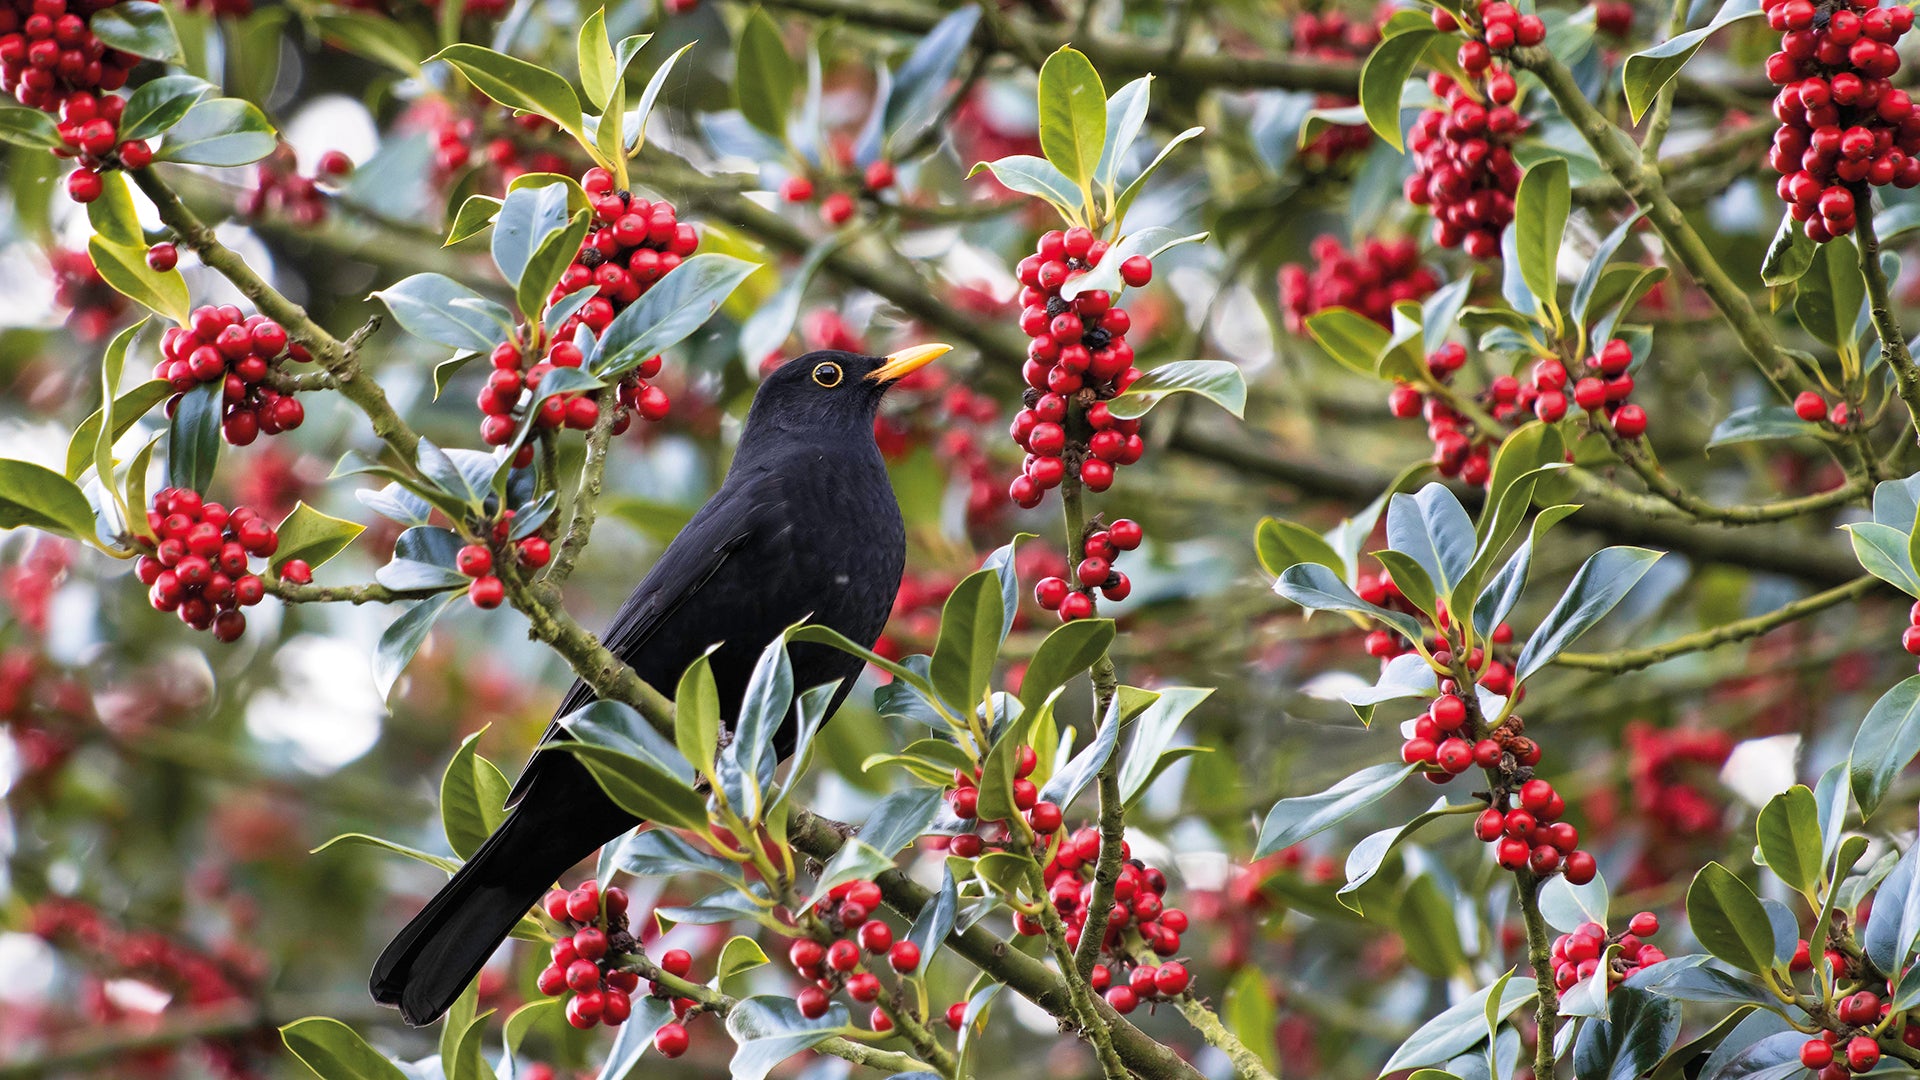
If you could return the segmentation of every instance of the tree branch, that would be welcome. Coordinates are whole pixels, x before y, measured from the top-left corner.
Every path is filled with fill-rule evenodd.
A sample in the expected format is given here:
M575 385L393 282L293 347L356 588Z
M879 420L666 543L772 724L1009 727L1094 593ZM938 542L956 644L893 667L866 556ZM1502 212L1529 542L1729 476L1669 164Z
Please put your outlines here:
M1603 653L1564 653L1555 659L1554 664L1570 668L1617 673L1645 668L1685 654L1699 652L1750 639L1847 601L1866 596L1880 586L1879 580L1870 576L1862 576L1846 584L1794 601L1766 614L1723 624L1703 631L1685 635L1654 646Z
M1915 439L1920 439L1920 371L1910 354L1907 341L1897 315L1893 310L1889 284L1880 262L1880 245L1875 229L1871 189L1865 184L1853 185L1855 201L1859 264L1866 281L1872 316L1889 369L1893 374L1898 395L1906 405Z

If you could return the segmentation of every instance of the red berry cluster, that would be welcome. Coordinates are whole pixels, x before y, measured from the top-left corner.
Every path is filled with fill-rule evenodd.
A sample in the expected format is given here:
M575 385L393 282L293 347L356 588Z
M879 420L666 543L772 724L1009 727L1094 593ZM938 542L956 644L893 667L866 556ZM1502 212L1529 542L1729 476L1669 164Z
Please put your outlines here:
M246 16L253 11L253 0L182 0L182 7L189 12L204 12L215 17L228 16L237 18Z
M1607 412L1615 433L1632 440L1644 434L1647 426L1647 414L1641 406L1626 402L1634 387L1634 380L1629 371L1633 361L1632 349L1625 340L1611 339L1597 354L1586 358L1585 366L1592 373L1577 380L1572 387L1572 403L1590 413Z
M829 225L837 227L845 224L855 216L857 207L853 196L845 191L832 191L819 200L819 212L822 220ZM880 159L872 162L862 171L861 184L864 195L871 198L894 186L897 176L894 165L888 160ZM786 202L800 204L814 202L817 193L814 181L804 174L793 174L784 180L779 189L780 196Z
M1490 260L1499 258L1501 232L1513 219L1513 201L1522 173L1512 154L1512 143L1531 125L1513 107L1518 87L1510 72L1490 66L1487 43L1470 39L1460 47L1462 67L1480 83L1480 92L1473 92L1438 71L1430 77L1430 88L1444 101L1444 107L1424 110L1412 129L1408 143L1415 156L1415 172L1405 181L1404 195L1411 204L1427 207L1434 218L1432 237L1438 246L1461 249L1474 258ZM1498 2L1484 6L1512 11L1508 4ZM1436 17L1447 16L1444 9L1435 8Z
M283 143L267 158L255 166L253 186L240 194L237 201L237 210L243 217L256 218L271 213L280 215L296 225L311 227L320 224L328 214L326 196L320 185L324 182L337 182L350 174L354 167L351 158L337 150L324 152L317 162L314 176L301 175L293 148Z
M115 4L115 0L6 0L0 3L0 90L12 94L22 105L59 115L59 134L70 149L65 155L85 154L90 173L112 155L119 140L114 136L124 102L113 98L111 92L121 88L141 58L107 46L90 28L91 16ZM144 144L127 144L140 147L129 167L142 167L152 159ZM97 197L98 176L92 176Z
M127 310L128 300L106 283L98 271L89 253L85 251L54 248L48 252L54 275L55 303L70 310L69 326L81 340L90 342L104 338Z
M273 367L286 360L305 362L312 358L303 346L290 342L283 326L261 315L244 316L238 307L208 305L193 310L186 326L168 328L162 340L162 359L154 368L154 378L167 381L177 393L168 404L169 413L177 407L180 396L199 385L222 381L224 406L222 429L225 440L235 446L250 445L261 434L273 435L298 428L304 420L304 408L292 393L281 393L266 384Z
M1051 230L1040 237L1035 253L1019 261L1016 274L1022 285L1020 327L1031 339L1023 374L1028 387L1024 409L1016 415L1011 431L1014 441L1028 452L1021 475L1010 484L1009 495L1022 508L1036 507L1046 491L1060 484L1073 466L1088 489L1102 492L1111 485L1116 467L1136 463L1144 451L1137 420L1121 420L1110 415L1104 400L1121 392L1139 376L1126 335L1132 322L1125 309L1113 306L1114 296L1100 289L1083 292L1070 301L1060 297L1060 287L1099 264L1109 247L1089 230L1078 226L1067 230ZM1086 404L1086 421L1092 432L1084 448L1069 445L1067 426L1068 400L1078 395ZM1139 288L1151 280L1153 268L1148 257L1135 255L1124 261L1119 274L1126 287Z
M1380 41L1380 30L1391 10L1383 4L1372 20L1355 19L1336 9L1316 13L1308 11L1297 14L1292 23L1292 53L1304 58L1353 62L1363 61ZM1329 125L1301 149L1302 159L1323 169L1353 154L1366 151L1372 143L1372 132L1366 124L1352 125ZM1316 105L1323 109L1335 109L1355 105L1355 99L1343 95L1323 93L1317 96Z
M1094 969L1092 985L1118 1013L1128 1014L1143 1001L1185 993L1190 980L1185 965L1171 961L1156 967L1135 962L1127 945L1129 931L1158 956L1168 958L1179 954L1182 936L1191 925L1185 911L1165 905L1169 882L1164 872L1132 857L1130 847L1122 840L1120 877L1115 883L1108 923L1100 951L1106 961ZM1097 828L1085 827L1063 840L1044 872L1049 899L1065 923L1067 947L1077 950L1095 889L1093 877L1102 847L1102 836ZM1043 932L1038 920L1016 914L1015 925L1019 934L1031 936Z
M137 578L149 588L149 600L156 610L176 612L182 621L197 630L211 629L218 640L231 643L243 633L247 621L240 608L257 604L265 597L265 582L249 570L250 557L269 558L278 548L277 532L266 520L244 505L230 509L216 502L206 501L192 489L166 488L156 494L146 517L155 539L143 541L152 548L135 562Z
M0 571L0 598L4 603L9 619L37 633L45 633L53 593L65 580L73 558L72 547L67 541L46 535L34 541L19 562Z
M1827 1030L1803 1044L1800 1053L1801 1065L1816 1072L1816 1080L1843 1080L1851 1074L1870 1072L1882 1058L1882 1050L1872 1031L1891 1011L1891 1006L1872 990L1861 990L1841 998L1834 1008L1834 1018L1853 1033ZM1902 1041L1909 1047L1920 1046L1920 1026L1910 1020L1902 1032Z
M543 994L554 998L572 992L565 1005L566 1020L575 1028L588 1029L602 1023L618 1027L631 1015L631 997L641 981L636 971L619 965L623 957L639 949L628 929L626 892L614 886L602 891L596 882L590 879L571 891L554 889L541 901L544 912L565 930L551 948L551 962L538 976L537 985Z
M1017 760L1011 794L1014 807L1025 814L1027 823L1042 841L1059 830L1063 822L1062 810L1057 804L1039 800L1039 787L1029 780L1038 763L1037 754L1031 746L1021 746ZM977 775L956 769L954 776L954 786L947 791L946 797L955 816L967 822L979 819ZM949 838L948 849L953 855L963 858L977 858L987 846L988 837L977 833L962 833ZM1004 841L1004 821L986 822L996 843Z
M456 555L456 566L461 573L474 580L469 589L469 599L477 607L490 610L498 607L504 601L504 585L496 573L494 548L486 544L464 545ZM546 539L535 534L516 541L508 541L511 517L496 525L494 540L496 544L510 543L517 563L525 569L534 570L546 565L551 560L551 543Z
M1655 913L1642 911L1632 916L1626 932L1610 936L1605 927L1597 922L1586 922L1570 933L1561 935L1554 941L1551 951L1553 975L1557 989L1563 993L1578 983L1590 978L1605 960L1609 946L1619 945L1620 953L1609 963L1608 986L1617 985L1640 969L1667 959L1663 951L1645 941L1660 929L1659 921Z
M1504 869L1517 871L1525 868L1541 878L1564 870L1569 882L1578 885L1592 880L1597 868L1592 855L1578 849L1579 830L1560 819L1566 810L1563 798L1549 782L1532 775L1542 755L1538 743L1524 736L1524 722L1512 715L1495 728L1485 731L1449 678L1426 712L1403 725L1402 760L1422 767L1429 780L1444 784L1475 766L1485 771L1492 782L1488 808L1476 819L1475 834L1482 841L1497 845L1497 860Z
M475 401L483 416L479 434L488 445L501 446L512 442L520 422L526 415L527 394L536 391L544 377L557 367L580 368L586 356L571 338L554 338L536 363L522 370L528 350L516 342L504 342L494 348L490 357L493 368ZM550 395L541 401L535 421L537 427L548 430L566 429L587 430L599 422L601 408L597 392ZM631 424L629 386L658 373L661 361L657 355L639 366L632 379L621 383L613 433L624 433ZM531 461L533 448L530 442L520 448L515 464L522 467ZM664 392L660 392L659 417L665 414Z
M837 884L811 911L826 941L808 937L793 940L787 956L798 975L810 983L795 995L796 1006L804 1017L814 1020L828 1013L832 997L843 989L856 1002L870 1005L879 999L883 985L870 966L881 957L895 974L909 977L919 971L923 957L917 943L896 939L893 927L876 916L882 902L882 891L875 882L864 880ZM892 1019L876 1004L870 1014L870 1028L878 1032L892 1029Z
M557 147L563 145L554 139L559 129L551 121L532 113L514 115L486 104L482 120L456 114L450 102L438 98L421 108L428 116L434 151L434 179L437 186L448 187L460 173L473 165L481 175L474 187L482 191L503 191L517 178L528 173L571 173L575 167Z
M1126 599L1131 591L1131 581L1115 565L1119 552L1135 550L1143 540L1143 531L1138 523L1130 519L1119 519L1103 529L1096 520L1090 524L1082 543L1082 559L1074 569L1072 581L1056 576L1045 577L1036 583L1034 595L1037 603L1044 609L1057 612L1064 623L1092 616L1096 611L1093 591L1097 588L1106 599L1117 602Z
M1429 397L1412 385L1401 383L1389 391L1388 406L1390 414L1401 419L1422 418L1427 422L1427 434L1433 446L1433 461L1439 473L1475 484L1485 484L1491 475L1491 455L1498 442L1498 433L1481 433L1476 424L1437 395ZM1438 384L1446 385L1468 360L1464 346L1450 342L1426 357L1430 375ZM1514 401L1521 388L1511 376L1497 379L1477 397L1494 408L1496 416L1514 411Z
M1762 0L1770 27L1782 33L1781 49L1767 58L1766 75L1782 88L1774 100L1774 116L1782 125L1776 132L1769 162L1781 175L1776 191L1812 241L1824 242L1853 230L1869 185L1920 186L1920 118L1909 95L1888 82L1901 66L1895 44L1913 25L1913 10L1903 5L1881 6L1877 0Z
M1325 233L1314 240L1309 249L1311 267L1289 263L1279 270L1280 297L1291 330L1297 333L1304 329L1306 318L1322 310L1336 306L1349 308L1384 326L1391 326L1393 304L1402 301L1422 301L1441 284L1436 274L1420 261L1417 245L1411 240L1386 241L1370 238L1350 252L1335 235Z

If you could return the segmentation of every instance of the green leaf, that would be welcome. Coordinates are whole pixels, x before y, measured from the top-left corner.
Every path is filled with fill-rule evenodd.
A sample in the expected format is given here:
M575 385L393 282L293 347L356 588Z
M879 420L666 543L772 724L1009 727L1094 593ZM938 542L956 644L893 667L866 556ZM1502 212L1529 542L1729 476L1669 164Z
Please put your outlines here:
M1660 89L1673 79L1712 34L1732 22L1760 14L1759 0L1727 0L1707 26L1676 35L1665 41L1627 57L1622 70L1623 88L1633 121L1637 124L1652 104Z
M1757 825L1758 845L1769 869L1791 888L1805 895L1812 895L1822 879L1824 857L1822 845L1822 834L1813 792L1802 784L1795 786L1773 797L1761 811Z
M1510 981L1501 986L1498 999L1493 998L1493 987L1488 987L1453 1005L1422 1025L1398 1048L1381 1070L1383 1074L1446 1062L1455 1056L1485 1041L1489 1015L1502 1020L1533 999L1536 992L1532 979Z
M102 175L102 194L86 206L88 220L94 231L107 241L123 246L145 249L145 238L125 175L117 170Z
M222 384L214 381L183 394L170 424L167 472L169 486L189 488L204 493L210 484L216 468L221 442L220 422L223 405Z
M762 9L756 8L746 18L736 48L735 94L737 104L743 116L758 129L784 142L787 132L787 120L795 94L798 72L773 19Z
M1519 271L1532 293L1548 311L1557 311L1557 264L1571 203L1571 193L1566 159L1550 158L1533 165L1523 177L1514 200L1514 229Z
M1920 845L1910 846L1874 893L1872 911L1860 939L1865 955L1881 971L1903 971L1920 934Z
M279 1029L283 1041L291 1053L323 1080L407 1080L407 1074L369 1045L347 1025L330 1017L312 1016L293 1021Z
M1293 522L1267 517L1259 522L1255 535L1256 556L1262 567L1270 576L1277 577L1291 566L1302 563L1313 563L1325 566L1339 576L1344 577L1347 569L1340 555L1324 537L1308 528Z
M398 28L390 18L344 9L313 11L305 17L324 43L389 67L410 78L420 78L424 52L413 34L395 32Z
M162 273L147 267L144 245L117 243L97 234L89 239L88 252L102 278L117 291L145 307L184 325L190 313L191 303L187 285L177 269Z
M1760 974L1773 968L1773 933L1769 917L1751 888L1719 863L1711 862L1696 875L1688 891L1686 905L1690 926L1694 934L1709 953L1744 971Z
M1011 790L1021 747L1030 744L1032 730L1041 717L1049 714L1061 691L1057 690L1037 708L1022 710L996 737L983 765L978 787L978 818L983 821L1004 820L1020 812L1014 805Z
M1374 553L1375 559L1388 571L1399 590L1416 609L1430 617L1437 617L1439 594L1430 574L1424 566L1407 553L1393 550L1383 550Z
M1477 546L1474 525L1456 496L1443 485L1431 482L1415 494L1394 494L1389 501L1386 524L1386 537L1391 550L1411 558L1424 570L1438 597L1448 599L1473 564Z
M1577 325L1583 329L1588 325L1591 302L1608 264L1644 215L1644 211L1638 210L1621 222L1601 241L1576 285L1571 297L1570 312Z
M278 133L258 107L244 100L232 98L210 98L197 103L169 130L155 160L220 167L235 167L252 163L270 155L279 143Z
M440 789L440 808L443 827L449 844L462 859L469 859L485 840L506 819L505 803L511 786L498 768L477 753L476 742L482 732L476 732L464 739L443 774Z
M109 445L116 442L144 418L153 409L174 394L171 385L161 380L149 380L115 398L111 408L113 428L107 439ZM95 460L95 453L103 419L101 410L95 410L77 428L69 441L66 462L66 475L76 481Z
M428 59L445 61L457 70L480 91L496 102L516 111L532 113L545 117L576 137L583 137L579 100L571 86L557 74L545 68L493 50L469 43L454 43Z
M1893 585L1912 596L1920 597L1920 575L1916 575L1911 558L1909 534L1878 522L1861 522L1840 526L1849 532L1856 557L1864 568L1874 576Z
M1236 364L1228 361L1189 360L1169 362L1146 371L1121 394L1108 402L1112 416L1125 420L1143 416L1162 400L1176 393L1192 393L1211 401L1237 417L1243 416L1247 392L1244 378Z
M968 173L969 179L984 169L1003 185L1016 192L1044 199L1064 214L1079 206L1082 198L1073 181L1048 160L1028 155L1011 155L993 161L976 163Z
M418 850L386 839L361 833L349 833L336 836L308 852L314 855L339 845L360 846L370 846L402 855L438 868L449 874L456 872L462 864L456 860Z
M1756 405L1737 409L1714 427L1705 446L1707 450L1740 443L1819 435L1821 431L1819 426L1800 419L1791 407L1782 405Z
M1357 913L1363 913L1359 890L1376 876L1394 850L1414 833L1433 821L1458 811L1457 807L1451 808L1443 795L1426 811L1407 822L1372 833L1354 845L1344 864L1345 883L1335 896L1341 903Z
M170 75L157 78L143 84L128 97L116 137L122 140L145 141L161 135L183 119L190 109L215 88L205 81L190 75Z
M1107 117L1106 92L1097 71L1085 55L1069 46L1062 46L1043 63L1038 77L1039 137L1044 156L1080 189L1087 189L1102 157L1106 138Z
M1109 191L1115 186L1120 165L1144 125L1148 113L1152 76L1144 75L1126 84L1110 96L1106 104L1105 136L1100 157L1094 169L1093 180Z
M1338 823L1392 791L1414 771L1414 766L1395 763L1386 763L1363 769L1346 777L1323 792L1281 800L1272 807L1262 824L1255 857L1261 858L1300 842Z
M834 888L847 882L872 879L894 867L893 859L860 839L848 839L823 869L806 903L807 908L817 904Z
M673 828L702 828L707 820L706 801L686 783L658 768L649 761L605 747L579 742L563 741L540 748L564 751L578 758L609 798L629 813Z
M1400 115L1403 90L1418 62L1432 44L1446 35L1431 29L1416 29L1388 38L1375 48L1364 64L1360 78L1360 101L1369 126L1396 151L1404 151Z
M468 352L484 354L506 339L506 327L513 325L513 313L443 274L414 274L372 294L393 313L393 320L415 337Z
M1089 669L1110 646L1115 636L1114 623L1108 619L1082 619L1062 625L1050 633L1036 650L1021 680L1019 699L1022 705L1030 709L1045 701L1053 691L1075 676Z
M1586 1080L1636 1080L1656 1065L1678 1038L1681 1020L1679 1004L1672 999L1621 986L1608 995L1606 1019L1593 1018L1582 1027L1574 1048L1574 1073Z
M1567 882L1563 876L1554 877L1541 887L1539 899L1542 915L1552 927L1565 933L1571 933L1584 923L1591 922L1606 926L1609 907L1609 892L1604 878L1597 874L1587 885L1575 886Z
M989 569L973 572L956 586L943 606L939 634L929 670L933 686L950 706L964 715L976 708L989 685L1003 635L1000 573Z
M1870 709L1855 735L1848 767L1852 793L1864 817L1871 817L1898 776L1920 751L1920 674L1907 678L1883 694Z
M760 268L758 264L716 253L704 252L687 259L653 285L639 300L620 312L602 334L589 367L593 375L610 382L698 331L747 277Z
M613 95L615 81L618 77L614 52L605 25L605 7L595 10L583 23L578 33L576 51L581 87L590 103L598 110L604 110Z
M382 701L388 698L400 675L424 642L434 623L458 594L448 591L413 602L400 617L394 620L381 635L372 662L374 678Z
M164 6L149 0L123 0L93 13L87 27L107 46L148 59L170 64L183 63L180 41Z
M1393 629L1409 639L1419 639L1422 635L1420 625L1409 616L1382 608L1364 601L1326 567L1315 564L1302 564L1287 569L1275 583L1274 590L1277 594L1309 610L1337 610L1362 614Z
M1763 259L1761 274L1763 283L1771 287L1779 287L1794 283L1807 273L1818 254L1819 246L1806 236L1799 222L1795 221L1790 213L1783 213L1781 221Z
M1142 794L1158 774L1156 770L1164 755L1170 754L1169 745L1186 717L1215 692L1211 688L1191 687L1169 687L1161 690L1156 699L1134 720L1132 738L1119 770L1119 780L1123 804L1133 800Z
M1175 149L1203 133L1205 128L1196 126L1184 130L1169 140L1149 163L1127 186L1116 200L1110 219L1114 221L1124 221L1129 209L1142 191L1147 181L1170 156Z
M843 1004L833 1003L824 1015L816 1019L803 1018L791 996L762 995L741 999L727 1014L725 1027L737 1045L730 1067L732 1080L763 1080L779 1063L836 1035L851 1022L848 1011Z
M675 700L675 737L678 748L689 763L703 776L713 779L721 723L717 687L711 671L710 650L691 663L679 679Z
M464 199L455 214L443 246L452 246L472 237L490 227L504 203L502 199L480 194L473 194Z
M890 142L915 132L936 120L940 103L948 96L948 89L959 62L966 52L981 16L978 6L969 5L957 8L943 18L917 42L908 57L893 74L891 92L884 103L882 125Z
M629 156L637 155L642 148L647 120L659 95L663 89L678 60L694 46L695 42L689 42L670 55L655 70L648 80L635 107L627 112L623 122L623 136L626 142Z
M491 243L491 254L496 265L509 284L519 286L537 249L552 235L569 227L569 188L566 184L554 183L541 186L520 186L508 192L495 219ZM569 262L578 249L567 252ZM551 284L540 290L542 299ZM531 311L522 300L522 312Z
M1378 323L1352 310L1342 307L1331 307L1315 313L1304 320L1308 333L1330 356L1352 371L1373 378L1379 358L1386 351L1391 339L1391 333Z
M1187 243L1203 241L1209 235L1205 232L1183 235L1177 230L1161 226L1153 226L1132 232L1113 245L1092 269L1064 284L1059 291L1063 299L1071 300L1088 291L1104 291L1116 297L1127 287L1122 279L1120 267L1127 259L1137 255L1153 259L1170 249Z
M1563 594L1522 649L1515 667L1514 682L1519 683L1547 664L1611 611L1664 553L1648 549L1621 546L1603 549L1587 559Z
M41 110L9 105L0 107L0 141L31 150L61 150L65 145L51 116Z
M292 559L301 559L316 567L325 563L347 547L366 528L360 524L330 516L313 509L302 500L277 527L279 545L270 562L276 571Z
M768 957L757 942L753 938L742 935L736 935L727 941L721 951L712 985L715 989L724 991L729 980L739 975L769 963Z
M1432 874L1422 874L1408 883L1401 893L1393 921L1407 950L1407 958L1421 971L1435 978L1445 978L1462 973L1466 968L1467 960L1454 914L1454 904Z
M1810 335L1835 349L1849 350L1855 347L1855 322L1865 295L1865 282L1859 266L1857 251L1849 237L1837 237L1820 247L1809 269L1797 282L1793 308L1797 319Z
M0 529L30 527L91 543L96 535L93 508L85 495L74 483L61 474L34 463L0 458Z

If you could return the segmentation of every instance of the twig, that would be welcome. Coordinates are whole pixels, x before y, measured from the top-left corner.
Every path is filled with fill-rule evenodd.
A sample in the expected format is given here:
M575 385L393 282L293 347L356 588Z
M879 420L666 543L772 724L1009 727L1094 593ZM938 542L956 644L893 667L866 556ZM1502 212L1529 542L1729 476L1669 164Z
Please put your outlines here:
M1560 666L1597 671L1619 673L1648 667L1682 655L1699 652L1750 639L1847 601L1867 595L1879 586L1878 578L1862 576L1849 583L1802 598L1765 614L1720 625L1707 630L1681 636L1657 645L1605 653L1563 653L1553 661Z
M1907 407L1915 438L1920 440L1920 374L1910 353L1905 335L1891 301L1889 284L1880 262L1880 247L1874 224L1871 189L1864 184L1853 185L1856 210L1856 235L1859 245L1859 264L1866 281L1872 316L1888 366L1894 377L1898 395Z
M585 440L585 459L574 496L572 510L562 544L545 576L545 581L556 588L565 583L587 543L595 521L597 500L603 492L605 471L617 408L612 400L603 400L597 421Z

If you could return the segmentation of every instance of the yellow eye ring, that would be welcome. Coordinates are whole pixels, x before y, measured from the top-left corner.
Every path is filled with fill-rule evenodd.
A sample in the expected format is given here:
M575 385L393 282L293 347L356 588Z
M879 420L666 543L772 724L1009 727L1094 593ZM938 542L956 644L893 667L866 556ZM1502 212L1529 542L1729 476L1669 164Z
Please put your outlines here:
M838 364L831 362L823 362L815 366L811 374L813 381L818 385L824 388L835 388L842 382L844 376L841 368Z

